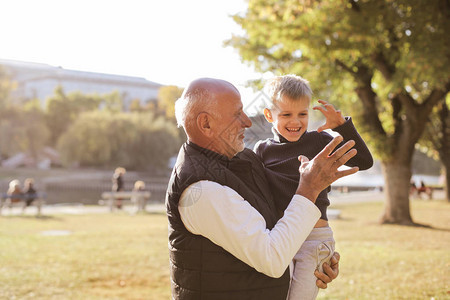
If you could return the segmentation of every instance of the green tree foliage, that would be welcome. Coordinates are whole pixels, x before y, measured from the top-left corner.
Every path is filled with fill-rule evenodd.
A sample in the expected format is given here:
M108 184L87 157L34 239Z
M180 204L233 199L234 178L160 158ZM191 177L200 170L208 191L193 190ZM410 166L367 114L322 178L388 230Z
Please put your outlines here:
M21 132L21 120L23 119L18 109L11 107L6 108L2 107L0 114L0 158L5 158L9 157L14 154L21 151L20 145L21 135L18 133Z
M11 81L11 80L6 71L2 65L0 65L0 112L6 108L10 103L10 95L11 91L15 88L15 83Z
M100 96L96 94L91 96L101 103L100 106L102 110L105 110L111 112L119 112L123 111L124 107L123 106L123 98L121 94L117 91L114 91L108 94L104 94Z
M40 107L39 100L28 101L24 106L11 105L1 111L2 116L0 119L0 157L8 157L20 152L29 153L35 159L39 158L39 153L47 144L49 136L49 132L45 124L44 113Z
M0 158L7 158L19 152L25 152L31 154L34 159L38 158L39 152L48 142L49 133L44 120L44 113L40 107L38 100L29 101L25 105L21 106L14 104L10 97L10 93L15 87L15 83L11 81L5 69L0 65Z
M450 26L449 3L445 0L428 1L392 0L331 0L327 1L261 0L250 0L248 10L244 15L237 15L233 18L246 31L244 36L234 36L226 43L238 49L244 61L252 63L257 70L283 74L292 73L306 77L310 81L317 94L334 102L338 100L343 109L348 109L377 157L381 159L385 176L387 201L381 221L385 223L412 224L408 195L412 156L415 144L419 140L434 106L442 102L450 87L449 48L448 30Z
M159 90L157 98L159 108L164 110L167 117L173 119L175 118L175 102L182 94L183 90L184 89L176 86L171 85L169 86L162 86Z
M23 124L25 131L25 140L22 148L30 152L33 158L37 159L39 157L39 153L41 149L48 145L50 134L45 122L45 114L41 107L39 99L35 99L25 103L23 107L24 117Z
M101 109L110 112L117 112L122 111L122 98L118 92L114 92L105 95L91 94L84 94L80 92L74 92L66 94L60 85L55 90L53 96L46 101L46 121L51 133L50 143L55 146L60 136L65 132L69 125L75 121L81 113Z
M130 104L129 109L130 112L143 112L145 109L141 104L140 100L138 99L133 99Z
M83 113L61 137L58 143L58 147L63 161L66 165L79 164L83 166L115 166L120 165L132 169L145 169L154 168L165 169L169 158L177 152L181 142L178 131L175 125L160 117L156 117L151 113L119 113L113 114L102 111Z

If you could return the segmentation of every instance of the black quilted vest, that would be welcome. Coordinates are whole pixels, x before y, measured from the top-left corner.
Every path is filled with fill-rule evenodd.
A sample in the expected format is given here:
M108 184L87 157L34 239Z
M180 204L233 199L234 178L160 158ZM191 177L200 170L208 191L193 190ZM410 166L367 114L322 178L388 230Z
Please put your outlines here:
M181 147L168 187L166 199L166 205L169 224L169 242L171 277L171 282L173 299L192 300L244 300L256 299L285 300L289 285L289 275L288 268L281 278L273 278L258 272L206 238L189 232L182 223L178 209L178 202L183 191L191 184L203 180L209 180L231 188L237 192L257 210L262 214L269 230L273 228L279 218L276 213L267 181L266 181L262 164L258 157L251 150L246 149L231 160L212 151L200 147L192 143L188 143ZM189 201L195 201L195 193L189 196Z

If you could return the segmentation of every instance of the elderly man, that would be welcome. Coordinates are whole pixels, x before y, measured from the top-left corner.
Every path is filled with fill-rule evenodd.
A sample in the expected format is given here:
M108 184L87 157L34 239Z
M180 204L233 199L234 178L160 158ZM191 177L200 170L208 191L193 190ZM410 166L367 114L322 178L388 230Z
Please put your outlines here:
M174 299L232 300L241 299L286 299L290 281L289 264L321 215L313 201L319 193L336 179L357 172L357 168L340 171L336 169L356 154L353 140L331 154L342 138L335 138L312 162L302 157L301 177L296 193L282 216L277 215L261 161L251 150L244 148L244 130L252 125L244 111L239 92L231 83L218 79L203 78L192 81L176 104L177 120L186 132L188 140L181 148L168 187L166 202L169 225L169 239L172 291ZM323 288L337 276L339 255L332 260L332 266L324 265L324 273L317 272L318 286Z

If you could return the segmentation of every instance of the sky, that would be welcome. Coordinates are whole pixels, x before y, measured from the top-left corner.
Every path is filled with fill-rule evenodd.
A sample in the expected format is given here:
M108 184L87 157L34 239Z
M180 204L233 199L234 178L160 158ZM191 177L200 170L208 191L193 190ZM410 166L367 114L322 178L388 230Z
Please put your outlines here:
M48 64L54 66L60 66L66 69L142 77L161 84L185 87L191 80L201 77L213 77L228 80L238 87L241 92L244 101L254 96L250 88L245 88L245 81L262 77L251 67L241 62L236 49L223 46L223 42L231 37L232 33L238 34L243 32L229 15L245 12L247 4L245 0L228 0L224 1L202 0L71 0L0 0L0 58Z

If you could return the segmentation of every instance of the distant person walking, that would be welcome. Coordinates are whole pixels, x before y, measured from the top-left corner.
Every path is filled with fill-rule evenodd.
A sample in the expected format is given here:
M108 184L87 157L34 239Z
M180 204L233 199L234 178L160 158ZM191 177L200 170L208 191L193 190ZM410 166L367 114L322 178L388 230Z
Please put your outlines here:
M117 167L114 172L112 179L112 190L113 192L117 192L124 191L124 181L123 177L126 172L126 169L122 167ZM116 198L116 207L119 209L123 208L122 207L122 199L120 198Z
M30 206L34 201L38 198L36 189L34 187L34 179L32 178L27 178L24 183L24 191L23 191L25 199L25 202L22 209L22 212L25 212L26 207Z

